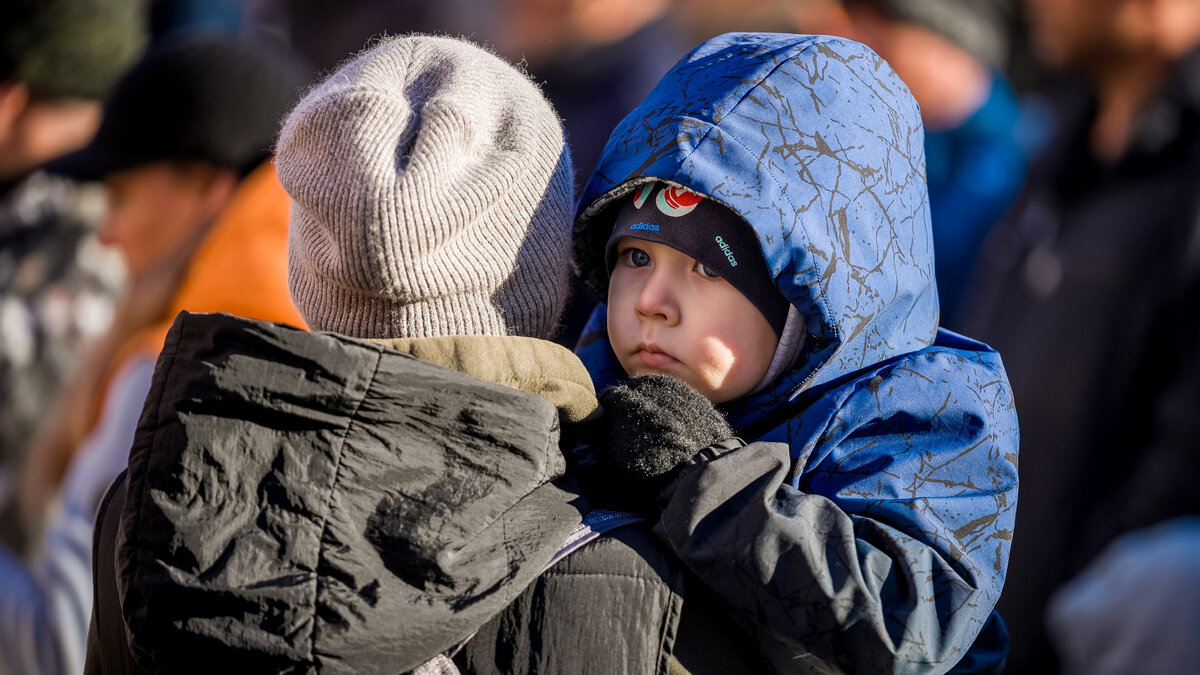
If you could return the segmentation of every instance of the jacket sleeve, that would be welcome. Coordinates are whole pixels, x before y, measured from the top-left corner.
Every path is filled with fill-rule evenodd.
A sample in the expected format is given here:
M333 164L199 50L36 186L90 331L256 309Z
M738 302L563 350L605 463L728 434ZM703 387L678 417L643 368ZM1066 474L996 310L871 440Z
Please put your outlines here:
M705 452L670 487L656 530L690 568L754 626L765 659L778 672L946 672L961 659L990 616L1003 582L1016 504L1016 423L1005 378L967 359L943 354L927 357L946 367L961 359L959 371L977 379L964 388L930 374L930 368L903 363L818 401L788 426L788 443L758 442L723 453Z

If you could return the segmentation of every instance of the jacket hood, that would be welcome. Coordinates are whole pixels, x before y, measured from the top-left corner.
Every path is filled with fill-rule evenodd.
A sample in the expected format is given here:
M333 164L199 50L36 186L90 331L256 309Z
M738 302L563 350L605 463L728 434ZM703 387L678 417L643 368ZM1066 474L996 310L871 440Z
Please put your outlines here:
M586 418L597 405L584 369L568 351L549 342L502 337L414 341L398 347L454 365L464 364L496 381L488 381L367 341L219 314L184 314L169 331L131 450L116 559L117 585L133 657L149 672L190 672L403 673L459 642L509 603L542 571L579 523L588 505L563 478L567 465L558 441L572 419Z
M606 207L639 185L654 180L680 185L722 202L750 224L758 236L768 268L780 290L807 320L807 344L792 369L764 393L773 397L793 394L872 364L932 345L938 322L921 119L917 104L890 66L864 45L835 37L732 32L704 42L670 70L641 104L616 127L579 201L575 231L575 260L578 273L602 299L607 296L607 271L603 257L615 210Z

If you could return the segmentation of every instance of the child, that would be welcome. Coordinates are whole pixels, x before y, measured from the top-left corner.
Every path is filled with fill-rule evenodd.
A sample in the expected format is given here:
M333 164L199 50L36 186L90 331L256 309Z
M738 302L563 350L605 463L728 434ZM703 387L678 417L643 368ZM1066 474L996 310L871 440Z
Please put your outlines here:
M812 672L979 671L1000 668L1007 636L992 611L1004 580L1016 502L1017 426L1010 391L999 356L987 346L939 329L919 111L905 86L882 60L860 44L834 38L769 34L730 34L711 39L686 56L615 130L580 200L574 241L578 271L607 304L596 309L579 351L599 392L633 375L672 374L713 401L745 444L728 443L671 463L673 482L657 496L656 535L753 630L760 654L772 669ZM673 405L654 406L654 388L630 379L640 420L678 416Z

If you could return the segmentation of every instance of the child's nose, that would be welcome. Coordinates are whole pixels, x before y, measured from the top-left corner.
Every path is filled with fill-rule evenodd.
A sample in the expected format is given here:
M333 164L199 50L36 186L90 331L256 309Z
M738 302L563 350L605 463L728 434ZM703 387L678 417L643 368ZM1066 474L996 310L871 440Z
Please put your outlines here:
M656 319L664 321L669 325L673 325L679 321L679 307L673 288L673 284L666 274L661 273L656 270L648 276L638 295L635 310L642 319Z

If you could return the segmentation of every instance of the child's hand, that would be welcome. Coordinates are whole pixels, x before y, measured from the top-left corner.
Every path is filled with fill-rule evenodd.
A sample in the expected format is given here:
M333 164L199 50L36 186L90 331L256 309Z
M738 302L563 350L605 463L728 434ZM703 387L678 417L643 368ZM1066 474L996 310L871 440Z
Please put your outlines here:
M725 419L705 397L683 381L667 375L652 374L634 377L601 393L599 397L607 422L604 432L604 462L626 479L637 480L663 478L708 446L731 437L733 433Z
M679 468L704 449L734 435L725 419L706 398L686 383L666 375L652 374L634 377L601 393L599 398L605 413L600 422L602 429L597 435L601 440L587 449L588 457L580 463L590 475L588 483L623 508L641 510L652 504L658 492L670 482Z

